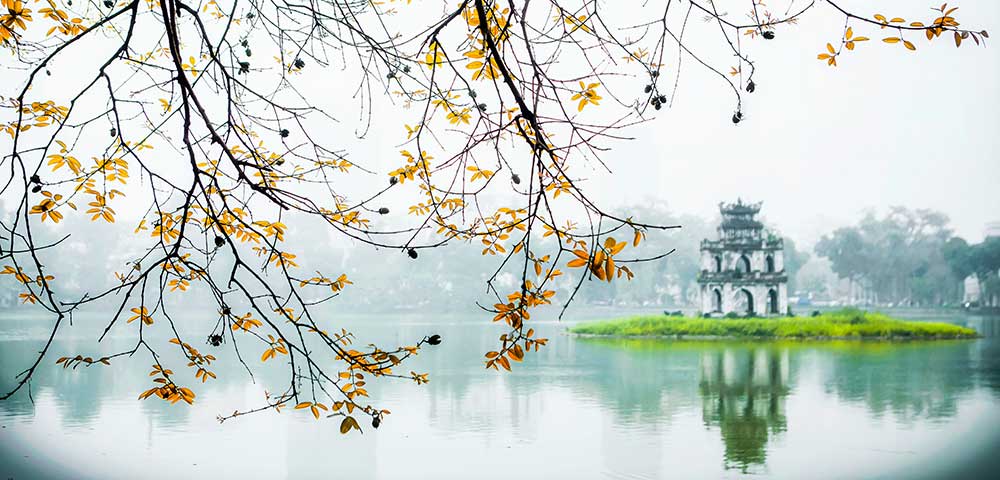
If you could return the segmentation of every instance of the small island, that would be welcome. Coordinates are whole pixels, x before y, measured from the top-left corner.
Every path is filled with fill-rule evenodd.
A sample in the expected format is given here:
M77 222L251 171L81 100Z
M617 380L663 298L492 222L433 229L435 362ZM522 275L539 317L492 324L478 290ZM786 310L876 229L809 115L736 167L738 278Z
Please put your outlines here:
M568 330L573 334L591 336L637 337L665 337L681 339L736 338L761 339L847 339L910 340L953 339L979 338L979 334L975 330L947 323L910 321L896 319L880 313L865 312L855 309L838 310L809 317L746 318L698 318L662 315L647 315L581 324Z
M780 237L766 230L763 223L756 218L761 208L761 203L746 203L740 199L732 203L720 203L719 239L701 241L701 257L698 281L700 288L700 316L684 318L679 311L672 315L647 315L583 324L571 328L569 332L579 335L628 337L665 337L695 339L732 338L767 339L877 339L886 340L979 338L975 330L947 323L907 321L851 308L825 313L815 312L809 317L792 316L788 301L783 242Z

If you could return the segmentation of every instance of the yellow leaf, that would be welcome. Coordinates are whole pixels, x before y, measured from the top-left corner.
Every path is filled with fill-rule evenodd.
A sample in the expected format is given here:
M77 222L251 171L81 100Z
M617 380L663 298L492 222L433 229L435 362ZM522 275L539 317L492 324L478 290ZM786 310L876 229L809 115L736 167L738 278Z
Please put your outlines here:
M892 44L897 43L901 40L900 38L896 37L888 37L883 39L883 42Z
M342 421L339 429L341 434L345 434L349 432L352 427L353 418L347 415Z
M603 250L598 249L596 253L593 261L593 265L597 266L604 262L605 254Z
M904 46L908 49L915 52L916 48L912 43L908 41L904 41Z

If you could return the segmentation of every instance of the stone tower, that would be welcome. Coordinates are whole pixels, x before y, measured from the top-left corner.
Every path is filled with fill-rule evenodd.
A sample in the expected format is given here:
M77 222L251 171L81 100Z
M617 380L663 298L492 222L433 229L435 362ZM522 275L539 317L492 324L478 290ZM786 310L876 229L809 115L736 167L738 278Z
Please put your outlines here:
M756 219L762 203L744 203L740 200L731 204L720 203L722 221L718 228L719 240L703 240L701 244L701 265L698 281L700 288L701 310L704 315L723 316L732 311L742 315L774 316L787 314L787 277L785 273L783 259L783 240L764 230L763 224Z

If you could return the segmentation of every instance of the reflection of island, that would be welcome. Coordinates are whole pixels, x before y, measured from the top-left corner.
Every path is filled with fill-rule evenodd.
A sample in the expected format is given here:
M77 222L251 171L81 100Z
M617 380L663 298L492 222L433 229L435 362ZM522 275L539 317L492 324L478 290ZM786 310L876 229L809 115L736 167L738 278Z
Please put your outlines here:
M702 398L703 421L705 425L719 427L725 447L724 462L726 468L738 468L745 474L751 465L764 465L766 458L766 446L770 435L786 431L785 399L788 395L789 360L788 351L762 348L712 350L703 352L699 387Z
M973 357L974 344L966 341L899 344L892 345L864 344L842 346L840 354L832 357L832 371L825 388L845 400L864 403L871 415L878 417L891 413L898 421L909 424L927 419L946 419L955 416L961 396L976 388L980 372Z

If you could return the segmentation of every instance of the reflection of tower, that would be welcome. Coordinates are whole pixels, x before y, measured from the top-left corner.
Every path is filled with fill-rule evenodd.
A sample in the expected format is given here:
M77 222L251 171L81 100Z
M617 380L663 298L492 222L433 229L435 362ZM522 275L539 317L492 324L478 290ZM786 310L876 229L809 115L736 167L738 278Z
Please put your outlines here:
M785 399L790 391L787 385L789 372L787 350L780 351L760 348L730 349L706 352L702 355L700 390L702 397L703 421L707 426L718 426L725 446L724 464L726 468L737 468L746 473L751 465L764 465L766 458L766 446L769 436L786 430Z

